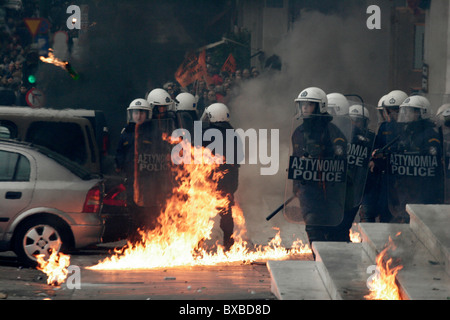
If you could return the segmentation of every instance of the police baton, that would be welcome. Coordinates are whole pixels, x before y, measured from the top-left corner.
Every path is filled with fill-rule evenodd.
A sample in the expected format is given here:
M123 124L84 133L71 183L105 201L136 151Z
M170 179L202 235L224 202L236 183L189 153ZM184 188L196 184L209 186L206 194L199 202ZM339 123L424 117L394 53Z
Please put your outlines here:
M383 154L384 154L385 149L386 150L398 141L401 137L401 135L398 135L397 137L393 139L390 143L387 144L383 147L382 148L375 151L374 155Z
M267 222L268 221L272 218L288 204L296 197L293 195L281 205L274 211L268 216L266 218Z

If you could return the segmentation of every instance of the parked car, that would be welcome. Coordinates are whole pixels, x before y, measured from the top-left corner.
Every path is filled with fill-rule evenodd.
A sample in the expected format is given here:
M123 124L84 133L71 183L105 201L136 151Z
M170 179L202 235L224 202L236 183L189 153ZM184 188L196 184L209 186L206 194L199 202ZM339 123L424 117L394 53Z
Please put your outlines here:
M126 203L126 192L124 184L120 182L112 185L111 180L107 180L109 185L103 201L102 217L105 222L105 231L103 235L103 242L112 242L120 240L127 239L133 230L132 229L132 221Z
M51 250L60 250L65 251L84 247L94 244L100 243L104 230L104 223L100 214L104 190L104 181L99 175L93 174L81 166L63 156L44 147L0 138L0 251L8 251L13 250L24 265L33 266L37 263L35 255L40 254L49 255Z
M45 108L16 107L0 106L0 137L24 141L43 146L70 159L92 172L102 174L105 178L105 205L102 213L106 226L104 234L104 241L109 242L126 238L128 234L129 216L125 206L125 192L121 185L123 178L117 175L114 170L114 160L109 151L110 143L108 126L105 115L101 110L77 109L65 109L61 110Z

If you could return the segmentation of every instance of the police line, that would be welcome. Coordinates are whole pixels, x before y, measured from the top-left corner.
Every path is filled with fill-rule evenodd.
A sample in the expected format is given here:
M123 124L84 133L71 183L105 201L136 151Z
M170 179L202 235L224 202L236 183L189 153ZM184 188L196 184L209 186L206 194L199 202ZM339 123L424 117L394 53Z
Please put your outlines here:
M223 142L225 138L227 163L233 164L236 158L238 164L245 164L247 156L249 164L257 164L259 158L259 163L266 166L260 168L260 175L274 175L278 173L279 167L279 129L270 129L270 154L268 154L268 129L249 129L245 131L241 129L227 129L224 137L219 130L211 128L203 131L201 121L194 121L194 145L202 145L204 141L211 142L206 148L215 151L216 156L215 163L223 163ZM339 182L344 178L346 171L345 160L320 160L291 157L288 170L290 179L300 179L318 181L332 181ZM426 155L414 155L392 154L390 158L391 174L418 176L435 176L438 165L438 160L436 156ZM203 160L203 154L193 151L195 156L191 157L191 148L187 148L185 143L179 142L172 147L171 159L174 164L190 164L193 158L195 164L201 164ZM349 143L348 163L361 166L367 158L367 148ZM173 131L171 137L173 141L179 139L191 141L191 133L185 129L178 129ZM144 167L151 167L155 169L159 165L147 160L156 158L150 155L141 154L139 163ZM246 143L247 139L249 152L246 156ZM156 157L161 160L163 155ZM320 177L316 172L321 172ZM236 144L241 144L236 148Z

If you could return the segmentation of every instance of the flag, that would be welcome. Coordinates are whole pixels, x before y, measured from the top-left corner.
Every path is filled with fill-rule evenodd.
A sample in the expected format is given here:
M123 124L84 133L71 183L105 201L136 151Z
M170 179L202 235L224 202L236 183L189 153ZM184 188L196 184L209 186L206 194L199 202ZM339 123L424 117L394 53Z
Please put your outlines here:
M208 80L206 65L206 53L204 49L200 54L192 53L188 54L188 55L183 62L179 67L175 73L175 78L181 87L185 87L197 80L205 79L208 83L207 78Z
M234 56L230 53L224 64L221 69L222 72L226 72L230 75L234 73L236 70L236 62Z

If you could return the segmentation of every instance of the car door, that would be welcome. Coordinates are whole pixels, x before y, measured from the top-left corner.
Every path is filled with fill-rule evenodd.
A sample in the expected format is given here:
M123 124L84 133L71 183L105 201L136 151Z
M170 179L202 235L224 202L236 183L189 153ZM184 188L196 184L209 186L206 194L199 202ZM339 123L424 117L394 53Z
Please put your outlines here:
M36 170L34 166L34 160L31 155L13 149L3 148L0 145L0 231L0 236L4 233L12 218L25 208L26 208L32 199L35 182Z

